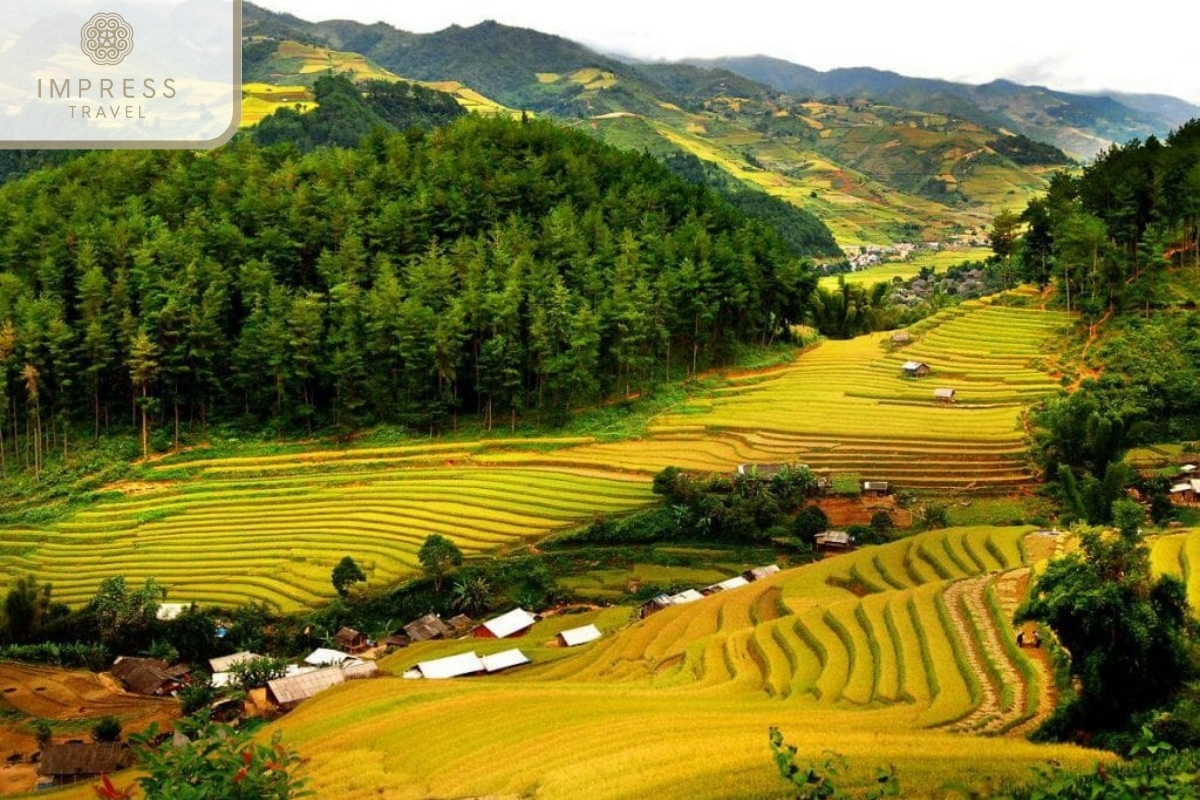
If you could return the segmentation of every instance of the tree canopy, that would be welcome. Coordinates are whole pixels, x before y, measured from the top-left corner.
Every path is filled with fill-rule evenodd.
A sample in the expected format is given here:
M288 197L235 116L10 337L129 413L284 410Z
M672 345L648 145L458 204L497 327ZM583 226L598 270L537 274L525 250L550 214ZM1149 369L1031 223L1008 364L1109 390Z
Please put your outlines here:
M525 414L550 423L612 391L642 391L670 374L728 362L747 343L768 342L804 316L815 282L811 271L788 256L774 232L738 212L708 189L685 184L649 155L627 153L543 121L466 117L432 133L373 131L355 148L318 148L305 154L289 143L265 148L244 140L215 152L147 151L91 153L0 187L0 398L7 406L0 447L33 467L47 449L63 447L73 425L101 431L122 424L143 428L147 452L191 428L224 421L298 432L385 422L437 429L458 413L481 413L486 421Z

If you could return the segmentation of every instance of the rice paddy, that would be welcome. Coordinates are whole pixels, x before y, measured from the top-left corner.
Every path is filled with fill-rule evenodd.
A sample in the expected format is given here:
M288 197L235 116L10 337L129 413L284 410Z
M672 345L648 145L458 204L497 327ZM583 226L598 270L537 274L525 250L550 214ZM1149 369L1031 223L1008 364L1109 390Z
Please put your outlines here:
M988 598L998 579L1021 565L1027 528L967 528L942 531L826 560L626 624L616 608L591 616L549 617L516 643L535 663L503 675L433 682L389 678L338 687L305 704L278 723L286 738L311 760L305 770L319 796L335 792L341 797L516 796L614 798L681 798L788 797L769 760L765 728L777 724L807 759L832 748L847 757L851 766L839 788L869 787L876 767L892 764L899 770L906 796L930 796L952 779L982 787L990 780L1021 779L1047 758L1082 768L1103 755L1069 746L1038 746L1010 736L980 738L966 733L1002 733L1046 713L1036 688L1042 668L1003 643L1013 632ZM421 642L384 660L385 671L396 674L420 660L470 649L507 648L514 642ZM553 645L557 630L595 620L606 635L600 641L570 651ZM868 572L888 588L872 592L851 577Z
M1021 417L1028 404L1056 388L1052 377L1038 368L1038 361L1068 320L1064 314L976 301L948 309L912 328L913 344L894 350L887 334L823 343L784 366L728 378L723 385L652 419L644 437L604 442L590 436L430 441L380 447L291 446L269 454L220 455L202 450L171 456L142 467L138 487L114 487L122 493L41 529L5 530L0 555L0 586L25 572L54 584L55 597L71 604L86 601L105 576L154 577L167 586L171 600L234 604L264 598L286 609L308 607L333 595L328 572L347 553L363 564L374 586L394 581L417 571L416 551L427 536L436 532L452 538L467 555L485 554L584 524L598 513L618 513L654 502L649 479L669 465L705 472L729 472L742 462L804 462L833 474L894 481L895 488L1004 489L1030 482ZM868 584L890 586L898 574L936 579L925 557L915 552L901 571L872 574L875 564L860 567ZM900 377L900 364L909 359L925 360L934 372L919 381ZM932 400L934 385L955 388L958 402L949 405ZM977 563L964 551L956 564Z

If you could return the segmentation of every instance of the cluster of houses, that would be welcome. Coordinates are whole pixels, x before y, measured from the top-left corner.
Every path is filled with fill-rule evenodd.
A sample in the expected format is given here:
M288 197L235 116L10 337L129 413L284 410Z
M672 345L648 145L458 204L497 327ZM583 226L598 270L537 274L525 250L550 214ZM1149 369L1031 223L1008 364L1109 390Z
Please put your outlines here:
M781 569L778 565L772 564L747 570L741 574L699 589L689 589L670 595L663 593L655 596L642 605L639 610L639 617L643 619L665 608L695 602L717 593L741 587L778 573Z
M926 301L935 294L958 297L964 299L973 299L988 293L989 289L985 282L982 270L974 268L966 269L951 269L945 272L935 274L927 278L918 277L895 284L890 295L890 301L896 305L911 307Z
M442 679L494 673L531 663L530 659L519 649L514 648L481 656L472 650L437 659L420 662L403 674L405 679ZM488 639L503 639L518 638L525 635L537 621L536 616L521 608L517 608L472 628L471 638ZM599 639L602 634L594 623L560 632L557 638L561 646L574 647ZM424 624L430 625L441 620L434 615L427 615Z

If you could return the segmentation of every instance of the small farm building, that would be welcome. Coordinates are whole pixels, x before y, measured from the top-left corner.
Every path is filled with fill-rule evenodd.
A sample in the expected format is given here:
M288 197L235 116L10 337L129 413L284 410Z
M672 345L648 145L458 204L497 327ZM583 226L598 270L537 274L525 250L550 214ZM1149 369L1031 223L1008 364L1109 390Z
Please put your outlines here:
M643 619L671 605L670 597L665 594L659 594L654 597L642 605L639 610L639 618Z
M338 647L345 652L352 654L360 653L370 648L370 642L367 636L352 628L348 627L342 627L335 634L334 639Z
M302 674L270 680L267 685L268 696L274 703L283 708L289 708L331 687L345 682L346 677L341 668L336 666L332 666Z
M488 674L530 663L530 659L518 649L512 649L497 653L483 656L480 660Z
M444 621L436 614L431 613L421 617L403 626L403 630L410 640L414 642L443 638L450 630Z
M474 629L474 637L479 638L493 638L500 639L523 635L536 621L533 615L521 608L517 608L482 624Z
M318 648L308 655L303 661L307 664L318 667L322 666L339 665L352 657L349 653L327 648Z
M1192 479L1177 483L1170 488L1170 493L1171 499L1177 502L1191 503L1196 501L1200 496L1200 479Z
M252 662L264 657L249 651L242 651L230 655L214 658L209 660L210 670L214 675L220 673L228 673L236 664Z
M747 585L749 582L745 577L738 575L720 582L712 584L701 591L705 596Z
M862 482L862 492L868 494L873 494L879 496L884 496L888 494L890 490L888 481L874 481L868 480Z
M947 403L951 403L955 402L956 390L952 388L936 388L933 394L936 401Z
M568 647L572 647L584 644L601 638L601 631L593 624L562 631L558 634L558 638L562 645Z
M450 618L445 624L449 630L445 633L446 638L463 636L468 633L474 628L476 623L471 618L464 614L460 614Z
M377 677L379 673L378 666L375 661L367 660L356 660L352 663L343 664L341 668L346 680L353 680Z
M779 572L781 568L775 564L772 564L750 569L743 573L742 577L751 582L763 579Z
M929 365L924 362L910 361L903 362L901 369L903 377L916 378L920 378L929 375L931 370Z
M109 774L130 766L133 762L133 755L125 743L68 743L48 746L42 753L37 770L38 775L50 780L55 785L65 785L93 779L102 774Z
M188 682L188 669L180 665L173 667L161 660L135 657L118 657L109 671L133 693L155 696L163 696L170 695Z
M694 589L688 589L673 595L669 598L671 605L681 605L697 601L703 599L704 595Z
M752 476L760 478L771 478L781 473L788 465L785 463L756 464L744 463L737 466L737 474L740 476Z
M840 551L853 549L854 543L853 539L847 531L830 530L816 535L815 542L817 548L827 550L838 550Z
M909 344L911 341L911 335L905 331L896 331L891 336L891 343L895 346L901 346Z
M422 677L428 679L445 679L469 675L485 671L484 665L474 651L418 663L413 670L405 673L404 677Z

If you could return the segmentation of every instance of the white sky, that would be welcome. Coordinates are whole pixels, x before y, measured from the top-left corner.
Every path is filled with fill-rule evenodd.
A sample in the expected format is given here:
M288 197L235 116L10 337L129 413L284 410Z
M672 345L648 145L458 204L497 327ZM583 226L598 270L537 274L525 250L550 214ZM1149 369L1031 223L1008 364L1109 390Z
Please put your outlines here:
M1124 4L1110 10L1105 4L1067 0L1009 0L984 4L945 0L789 0L727 0L719 4L615 0L588 3L535 0L503 3L461 0L258 0L260 5L313 21L342 17L370 23L382 20L409 32L430 32L456 24L468 27L486 19L561 35L600 50L653 59L765 54L821 70L839 67L869 66L915 76L983 83L999 77L1068 91L1113 90L1174 95L1200 105L1200 5L1189 0Z

